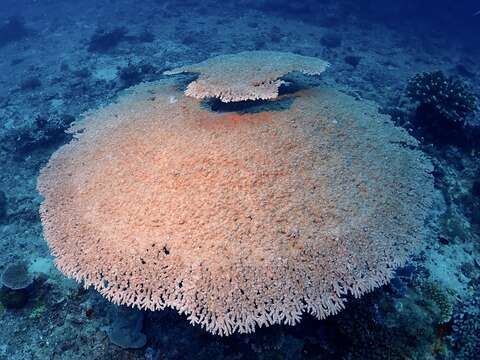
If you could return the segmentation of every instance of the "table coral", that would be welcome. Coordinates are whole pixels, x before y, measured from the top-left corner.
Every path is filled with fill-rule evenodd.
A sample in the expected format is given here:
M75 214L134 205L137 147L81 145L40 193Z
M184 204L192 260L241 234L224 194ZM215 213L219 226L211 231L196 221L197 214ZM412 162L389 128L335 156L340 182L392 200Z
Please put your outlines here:
M281 77L292 72L299 72L309 75L320 75L328 68L329 63L317 58L298 55L293 53L270 51L246 51L230 55L222 55L208 59L200 63L186 66L164 72L168 75L183 73L199 73L199 78L188 85L185 94L198 99L209 98L217 98L224 102L233 102L249 100L262 100L278 98L279 88L284 82Z
M152 310L170 307L187 314L190 321L215 334L227 335L236 332L253 332L256 327L280 323L296 324L305 311L323 319L342 310L348 293L357 297L389 281L395 268L404 263L412 252L420 248L433 190L432 164L417 148L417 142L402 129L393 126L388 117L379 114L374 103L358 101L333 89L315 88L294 94L289 108L274 112L238 113L215 113L201 106L199 100L182 96L174 79L165 79L158 82L140 85L128 91L115 103L86 115L85 119L71 128L74 140L57 151L40 174L37 187L45 199L41 207L41 216L46 237L59 269L66 275L95 288L112 302Z

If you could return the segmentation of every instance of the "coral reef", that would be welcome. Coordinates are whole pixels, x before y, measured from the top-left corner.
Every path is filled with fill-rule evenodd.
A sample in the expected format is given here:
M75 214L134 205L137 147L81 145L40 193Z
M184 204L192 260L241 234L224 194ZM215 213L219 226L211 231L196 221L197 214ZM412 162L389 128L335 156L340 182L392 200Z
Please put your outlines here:
M326 325L336 329L334 339L339 342L337 346L339 353L336 358L381 360L385 359L396 360L423 358L423 354L430 353L429 349L435 338L435 329L428 312L421 309L417 302L409 301L400 301L377 292L352 303L352 309L347 313L340 313L333 323L329 321Z
M450 322L453 314L454 303L452 299L452 294L450 294L437 283L435 282L425 282L421 288L424 297L430 299L438 307L440 316L439 323L441 324L445 324Z
M34 122L34 126L19 127L11 131L5 142L4 146L17 156L22 158L26 154L30 154L39 148L46 147L59 143L66 139L65 129L67 129L74 120L74 117L68 114L52 114L51 117L40 115L36 116Z
M452 132L459 133L466 124L468 116L472 115L477 109L477 99L470 88L463 82L452 77L448 77L441 71L435 71L418 74L409 80L406 91L407 96L419 104L416 110L416 117L417 125L423 127L437 138L448 143L448 139L456 136Z
M456 352L455 359L462 360L468 360L477 359L480 352L480 292L478 289L474 296L458 306L453 317L451 341Z

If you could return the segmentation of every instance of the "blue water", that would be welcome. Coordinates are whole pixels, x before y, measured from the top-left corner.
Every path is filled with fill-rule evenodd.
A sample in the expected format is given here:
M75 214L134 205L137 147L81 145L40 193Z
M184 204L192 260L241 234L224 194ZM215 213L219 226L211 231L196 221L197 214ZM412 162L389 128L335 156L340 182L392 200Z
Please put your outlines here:
M314 1L260 0L226 1L100 0L1 0L0 5L0 239L0 271L3 285L0 291L0 359L390 359L477 359L480 349L480 207L480 118L477 98L480 94L480 2L472 0ZM154 312L140 312L116 307L93 289L85 289L56 269L44 235L38 210L42 200L36 188L36 179L52 154L73 137L64 132L87 111L112 103L124 90L140 83L164 79L163 71L220 55L257 50L273 50L320 58L332 64L321 77L304 81L303 87L320 85L335 88L361 101L375 101L381 113L390 115L395 125L402 127L418 140L420 149L432 160L437 194L426 236L424 249L398 270L391 282L357 299L349 298L344 311L320 321L307 314L296 326L278 325L258 329L252 334L234 334L225 338L210 334L170 309ZM423 96L408 93L408 83L418 74L441 71L441 84L422 80L421 89L428 92L428 104ZM14 281L27 284L21 289L10 289L6 279L9 266L20 263L26 265L26 273L16 273ZM220 110L246 111L242 102ZM184 89L187 80L182 78L177 87Z

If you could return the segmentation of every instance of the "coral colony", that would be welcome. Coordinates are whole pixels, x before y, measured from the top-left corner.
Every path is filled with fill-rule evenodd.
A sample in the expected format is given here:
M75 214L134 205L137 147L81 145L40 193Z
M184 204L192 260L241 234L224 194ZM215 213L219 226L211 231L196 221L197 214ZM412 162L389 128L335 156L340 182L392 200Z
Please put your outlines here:
M332 88L318 87L278 96L282 75L294 71L320 75L329 65L322 60L288 53L270 52L248 52L212 58L202 63L173 70L167 73L194 72L199 74L182 95L177 77L141 84L129 90L116 102L88 114L69 129L75 139L55 152L40 174L37 187L45 199L40 209L44 232L59 269L66 275L95 288L110 301L142 309L158 310L170 307L188 315L189 320L214 334L251 333L259 326L298 323L305 311L321 319L343 310L348 294L358 297L390 281L395 270L422 246L423 228L433 189L432 164L417 148L417 141L379 112L373 103L358 101ZM225 102L267 99L273 104L287 97L291 104L281 111L239 112L216 112L202 106L202 99L213 97Z

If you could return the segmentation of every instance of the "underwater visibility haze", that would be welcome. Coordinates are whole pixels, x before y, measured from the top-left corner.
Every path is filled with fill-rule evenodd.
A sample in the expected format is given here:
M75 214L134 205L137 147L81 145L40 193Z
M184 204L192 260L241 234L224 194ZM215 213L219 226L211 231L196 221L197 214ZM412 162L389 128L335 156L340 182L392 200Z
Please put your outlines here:
M480 353L480 41L480 5L479 1L281 0L168 1L160 0L4 0L0 2L0 262L0 359L120 359L175 360L179 359L455 360L477 359Z

